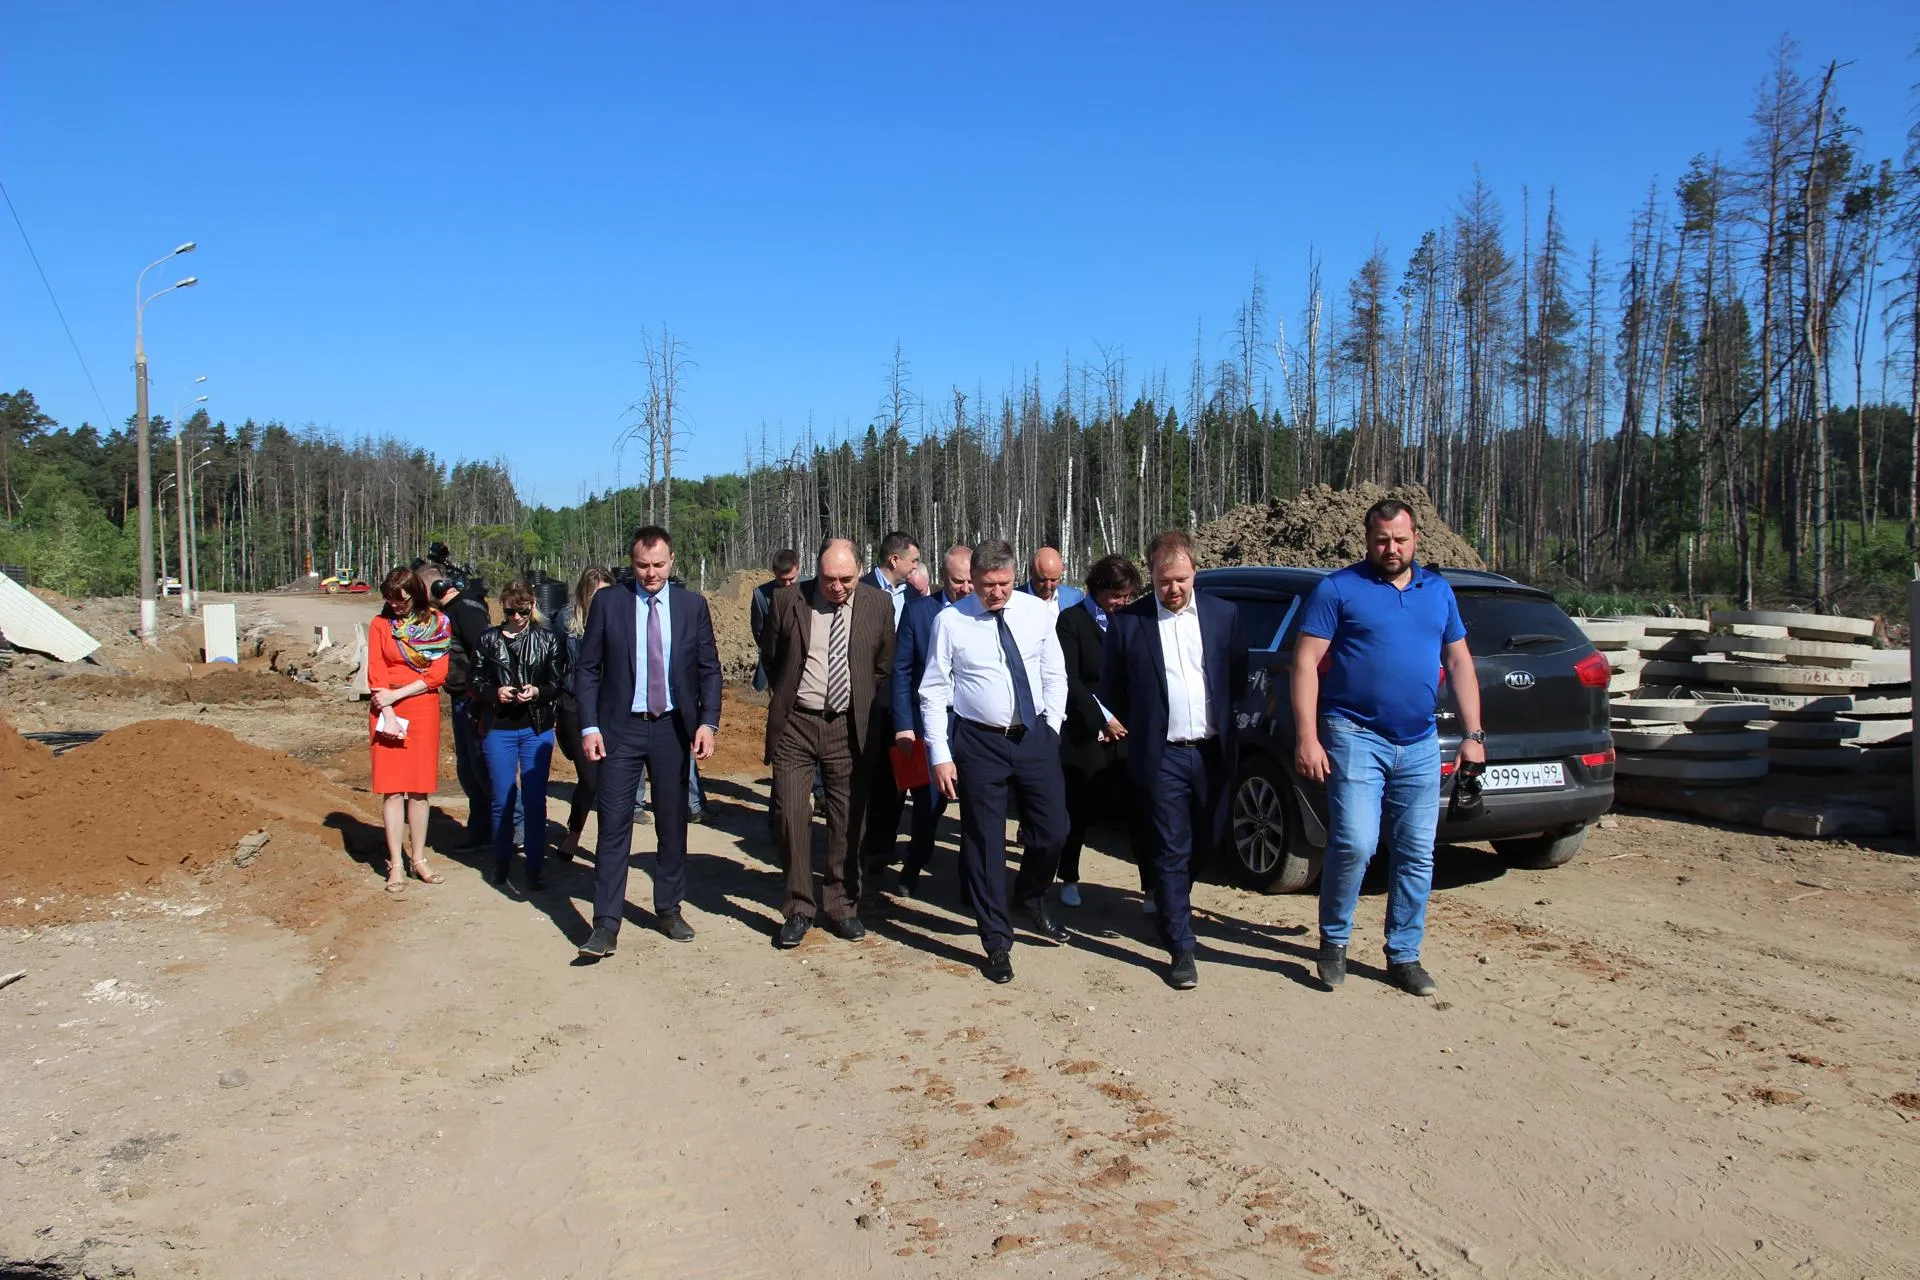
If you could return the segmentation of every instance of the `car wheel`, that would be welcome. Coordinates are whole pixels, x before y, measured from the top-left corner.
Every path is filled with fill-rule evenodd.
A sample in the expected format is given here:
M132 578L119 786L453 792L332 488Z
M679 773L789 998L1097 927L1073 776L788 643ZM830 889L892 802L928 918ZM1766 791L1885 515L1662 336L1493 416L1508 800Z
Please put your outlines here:
M1280 765L1264 757L1252 757L1244 765L1233 794L1229 861L1236 879L1247 888L1270 893L1296 892L1307 887L1318 877L1320 856L1303 850L1294 810L1295 801L1290 779Z
M1495 851L1514 866L1529 869L1550 869L1560 867L1571 861L1583 847L1588 831L1588 827L1583 826L1570 832L1555 834L1550 833L1521 838L1492 841Z

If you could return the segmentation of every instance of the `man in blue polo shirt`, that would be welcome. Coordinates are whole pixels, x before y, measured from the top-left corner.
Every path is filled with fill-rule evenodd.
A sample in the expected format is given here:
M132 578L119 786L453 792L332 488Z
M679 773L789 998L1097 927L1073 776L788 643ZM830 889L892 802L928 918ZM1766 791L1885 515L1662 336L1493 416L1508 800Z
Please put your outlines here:
M1327 575L1308 598L1297 643L1291 689L1297 741L1296 770L1301 777L1325 784L1331 814L1321 877L1319 978L1330 989L1341 985L1363 874L1380 841L1383 801L1389 837L1390 874L1386 921L1386 954L1391 981L1415 996L1433 996L1437 986L1420 962L1443 780L1434 708L1442 665L1452 686L1465 733L1460 760L1485 762L1478 682L1454 593L1439 573L1415 563L1418 535L1413 511L1401 502L1386 498L1369 509L1365 519L1368 559Z

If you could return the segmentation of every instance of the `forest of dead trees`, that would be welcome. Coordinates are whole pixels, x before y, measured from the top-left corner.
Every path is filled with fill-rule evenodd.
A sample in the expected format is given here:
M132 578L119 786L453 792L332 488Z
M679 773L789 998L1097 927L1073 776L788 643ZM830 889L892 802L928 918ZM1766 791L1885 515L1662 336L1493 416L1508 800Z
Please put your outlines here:
M519 503L506 460L453 465L393 441L346 442L315 432L188 421L206 587L258 590L337 563L365 572L417 555L434 536L495 574L535 565L567 578L582 564L618 561L628 527L649 519L671 524L690 578L761 563L780 546L810 547L831 530L871 545L887 528L907 528L929 548L1001 534L1024 550L1052 541L1077 565L1111 550L1136 552L1155 529L1201 524L1232 507L1323 485L1419 483L1492 566L1542 585L1592 593L1816 602L1893 592L1912 574L1920 473L1920 119L1884 158L1848 123L1844 68L1801 69L1785 41L1757 89L1745 138L1707 150L1608 227L1570 227L1550 185L1504 201L1475 173L1447 216L1408 248L1378 244L1341 284L1309 250L1302 297L1277 302L1257 268L1226 327L1199 321L1189 366L1139 368L1119 345L1034 366L1016 385L928 390L917 385L903 344L880 366L878 408L866 425L780 438L748 431L741 470L696 481L674 474L694 441L684 406L698 401L691 341L664 326L644 337L646 376L620 443L637 480L561 509ZM124 545L132 445L125 432L56 431L24 392L0 400L0 561L36 558L59 574ZM173 471L169 428L156 429L156 484ZM701 428L704 456L739 424Z

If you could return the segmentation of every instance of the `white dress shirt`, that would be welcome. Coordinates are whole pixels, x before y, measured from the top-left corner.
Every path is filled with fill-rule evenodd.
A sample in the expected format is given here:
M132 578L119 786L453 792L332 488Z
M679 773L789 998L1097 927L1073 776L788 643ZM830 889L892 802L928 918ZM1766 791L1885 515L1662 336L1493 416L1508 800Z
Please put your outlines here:
M891 581L883 569L876 567L868 575L870 582L891 594L894 626L897 630L908 599L907 595L909 584L904 577L897 583Z
M1185 741L1210 737L1215 731L1206 696L1203 643L1196 595L1190 595L1186 606L1176 614L1155 600L1168 698L1167 741Z
M976 594L938 612L933 629L928 662L919 691L930 761L935 765L952 763L947 708L962 718L997 727L1019 723L1013 681L1006 660L995 615L987 612ZM1067 692L1065 658L1054 627L1055 611L1034 596L1015 592L1002 610L1026 671L1037 714L1056 732L1065 719Z

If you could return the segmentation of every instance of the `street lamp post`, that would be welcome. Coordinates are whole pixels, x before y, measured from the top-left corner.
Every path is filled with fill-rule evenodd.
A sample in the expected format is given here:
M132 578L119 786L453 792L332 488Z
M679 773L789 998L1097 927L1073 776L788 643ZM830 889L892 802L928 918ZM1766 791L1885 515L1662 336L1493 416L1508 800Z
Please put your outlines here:
M189 512L191 479L186 469L184 442L184 424L180 421L179 397L176 397L176 411L174 417L174 439L176 462L179 538L179 566L181 611L183 616L191 618L194 608L189 572ZM200 375L183 390L182 394L207 380L205 375ZM190 401L191 406L207 402L209 397L203 394Z
M153 522L153 501L149 431L147 367L143 339L143 318L145 306L162 294L197 284L197 277L189 276L142 300L144 274L174 257L194 250L198 245L190 241L145 267L136 279L136 406L137 480L139 487L139 550L141 598L140 617L141 639L146 646L157 644L157 607L155 593Z

